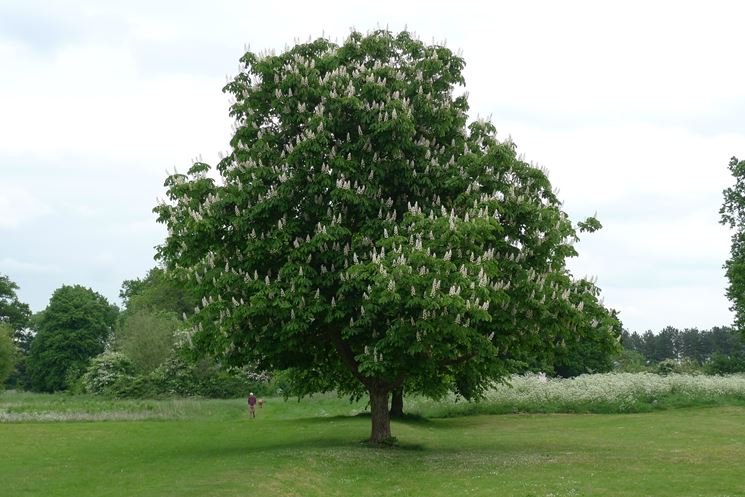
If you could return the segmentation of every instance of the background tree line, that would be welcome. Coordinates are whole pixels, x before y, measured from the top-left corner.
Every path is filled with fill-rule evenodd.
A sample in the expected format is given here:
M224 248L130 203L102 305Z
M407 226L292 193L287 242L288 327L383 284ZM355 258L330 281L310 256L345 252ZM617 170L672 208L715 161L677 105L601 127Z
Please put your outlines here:
M623 331L621 338L626 353L619 358L627 367L640 366L655 367L661 364L666 364L670 367L683 365L694 369L699 366L714 374L745 371L745 341L741 333L729 327L714 327L708 330L700 330L696 328L688 328L681 330L669 325L656 334L649 330L641 334L636 332Z
M124 281L120 290L121 309L93 290L79 286L64 286L55 291L47 308L35 314L16 295L17 285L5 275L0 275L0 380L9 388L38 391L85 390L100 393L122 396L192 395L219 396L241 395L247 388L268 393L292 394L294 387L283 372L229 371L213 359L194 355L180 342L181 316L197 305L197 297L156 266L143 277ZM715 327L708 330L693 328L679 329L669 326L656 333L649 330L643 333L621 330L620 323L617 332L624 349L612 353L605 347L596 347L590 338L568 347L551 361L520 357L514 359L523 365L514 369L524 371L542 371L565 377L616 370L697 371L719 374L745 371L745 341L740 333L729 327Z
M289 395L300 393L292 375L284 371L259 372L249 368L229 370L215 359L196 354L184 344L182 316L198 304L198 299L188 288L172 279L164 269L155 266L144 277L123 281L120 292L121 309L96 292L78 285L65 285L55 291L45 309L34 314L16 295L17 285L6 276L0 277L0 324L0 380L6 388L44 392L62 391L102 393L117 396L201 395L222 397L243 394L247 388L260 392ZM590 339L567 346L550 360L514 355L515 371L541 371L564 376L612 370L614 355L604 346L597 346Z
M180 343L179 333L182 323L178 316L196 304L196 299L183 286L176 284L161 268L153 268L144 277L124 281L120 290L121 309L93 290L79 285L64 285L54 292L46 308L35 314L16 295L17 285L6 276L0 275L0 384L5 383L6 388L44 392L65 391L140 397L171 395L197 395L213 397L231 397L243 394L249 387L258 390L267 377L247 371L228 371L213 359L188 355Z

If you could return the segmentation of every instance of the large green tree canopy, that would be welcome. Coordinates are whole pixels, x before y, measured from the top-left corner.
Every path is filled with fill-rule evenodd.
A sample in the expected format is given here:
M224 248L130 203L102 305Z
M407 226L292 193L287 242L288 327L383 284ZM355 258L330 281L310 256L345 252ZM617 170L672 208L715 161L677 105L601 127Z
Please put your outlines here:
M106 341L110 335L118 314L117 307L109 303L106 298L90 289L78 285L72 286L65 285L54 292L46 309L36 316L34 326L36 330L28 361L28 372L33 390L51 392L65 389L70 375L82 373L90 358L103 352Z
M601 337L605 347L613 347L615 319L598 301L598 290L592 281L573 279L564 262L575 253L576 233L543 171L517 158L513 142L497 140L494 125L482 120L467 124L468 97L454 93L463 82L464 60L442 46L427 46L406 33L379 31L367 36L353 32L341 47L323 39L296 46L280 55L245 53L241 71L224 89L236 99L230 110L236 122L230 150L213 173L208 165L197 161L185 175L174 173L166 181L170 201L154 209L170 231L158 254L172 272L197 288L202 301L192 310L193 344L234 364L256 361L264 369L293 368L309 390L335 387L342 392L370 394L374 443L391 436L387 407L388 392L406 382L407 389L435 397L453 389L468 397L478 395L490 382L507 376L515 360L550 355L589 334ZM590 230L599 227L593 218L582 226Z

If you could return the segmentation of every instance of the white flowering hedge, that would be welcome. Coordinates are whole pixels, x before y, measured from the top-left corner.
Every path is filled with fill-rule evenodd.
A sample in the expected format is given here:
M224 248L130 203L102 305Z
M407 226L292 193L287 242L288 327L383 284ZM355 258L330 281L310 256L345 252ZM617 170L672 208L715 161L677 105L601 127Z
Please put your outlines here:
M117 383L128 382L132 380L134 372L134 367L130 359L123 354L116 352L105 352L92 359L82 379L86 392L97 394L107 394Z
M745 375L712 376L681 374L661 375L650 373L610 373L604 374L585 375L569 379L549 378L539 375L513 376L507 384L497 386L487 391L480 402L463 402L452 396L438 403L430 402L420 399L412 399L407 402L407 412L438 416L443 415L473 413L534 412L631 412L646 411L659 407L715 403L727 400L745 400Z

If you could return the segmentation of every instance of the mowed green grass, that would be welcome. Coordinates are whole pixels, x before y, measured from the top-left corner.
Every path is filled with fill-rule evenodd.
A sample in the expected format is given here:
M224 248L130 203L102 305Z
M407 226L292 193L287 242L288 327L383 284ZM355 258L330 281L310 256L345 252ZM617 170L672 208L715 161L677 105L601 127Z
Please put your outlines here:
M107 409L131 412L142 408L179 418L117 421L0 422L0 495L9 497L94 496L455 496L745 496L745 408L737 406L681 409L638 414L557 414L485 415L393 422L393 431L401 443L397 449L374 449L359 442L369 435L369 418L357 414L364 405L323 397L296 402L271 399L255 420L247 419L243 401L197 401L131 404L108 401ZM5 410L49 408L43 397L28 397L25 402L9 402L5 396ZM80 409L91 409L94 399L81 402ZM63 396L50 398L65 405ZM68 413L76 401L70 399Z

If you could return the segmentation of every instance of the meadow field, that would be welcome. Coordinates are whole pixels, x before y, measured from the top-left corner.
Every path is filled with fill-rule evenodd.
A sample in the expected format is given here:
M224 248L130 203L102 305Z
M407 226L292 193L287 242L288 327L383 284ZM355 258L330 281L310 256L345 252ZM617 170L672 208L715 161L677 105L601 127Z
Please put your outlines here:
M745 378L638 375L594 375L571 380L542 380L538 377L514 378L512 388L497 387L480 403L468 403L451 398L439 402L407 398L408 417L392 424L400 446L392 448L371 448L361 442L369 435L370 422L365 413L365 402L352 403L328 394L298 401L270 398L255 420L248 420L244 400L171 399L157 400L114 400L83 396L30 394L10 392L0 395L0 495L16 497L59 496L359 496L386 495L409 496L493 495L506 496L745 496L745 477L741 468L745 453Z

